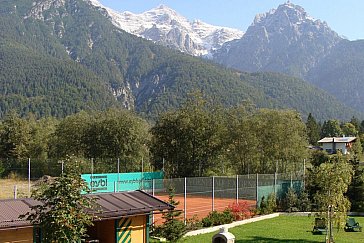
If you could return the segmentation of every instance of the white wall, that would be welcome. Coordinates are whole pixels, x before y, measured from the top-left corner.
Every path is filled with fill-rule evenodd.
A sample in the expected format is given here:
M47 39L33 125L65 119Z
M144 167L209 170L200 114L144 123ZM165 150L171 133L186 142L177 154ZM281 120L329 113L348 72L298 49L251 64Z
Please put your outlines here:
M341 150L343 154L346 154L348 152L346 147L346 143L334 143L336 144L335 147L336 145L336 150ZM326 151L328 150L332 150L333 146L333 144L331 143L323 143L322 148L324 148L322 149Z

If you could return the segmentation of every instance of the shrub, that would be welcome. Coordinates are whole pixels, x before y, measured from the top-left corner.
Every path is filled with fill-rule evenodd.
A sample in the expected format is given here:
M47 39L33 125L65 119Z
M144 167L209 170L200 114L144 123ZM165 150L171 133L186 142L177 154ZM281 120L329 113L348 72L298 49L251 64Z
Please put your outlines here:
M175 242L182 237L186 230L186 227L182 221L176 219L172 219L164 223L162 229L161 236L165 238L169 241L171 242Z
M260 214L269 214L275 212L277 209L277 205L275 193L272 193L268 195L267 199L266 201L264 195L261 200L259 211Z
M244 202L234 203L228 207L232 214L233 214L234 218L234 220L240 220L248 218L251 218L252 214L252 213L247 202L246 201L242 201Z
M299 211L297 207L298 205L298 197L294 189L290 187L287 192L284 199L284 211L290 212L294 212Z
M195 230L199 229L203 227L203 225L202 221L199 220L195 214L192 218L186 220L186 230L189 231Z
M213 225L213 223L210 217L206 216L208 217L203 218L202 221L203 227L209 227Z
M8 176L8 179L17 180L23 180L23 178L19 173L12 171L11 171Z
M271 193L268 195L267 202L267 211L268 213L272 213L276 211L277 210L277 206L276 197L275 193Z
M264 195L261 199L261 201L259 207L258 213L260 214L264 214L266 213L267 203Z
M220 213L216 211L214 211L210 212L208 216L202 219L202 223L204 227L207 227L219 225L226 224L230 223L234 221L234 216L230 210L229 209L225 209L224 211Z
M299 195L298 202L298 209L299 207L300 211L307 212L311 211L311 202L309 198L309 194L305 191L304 191Z

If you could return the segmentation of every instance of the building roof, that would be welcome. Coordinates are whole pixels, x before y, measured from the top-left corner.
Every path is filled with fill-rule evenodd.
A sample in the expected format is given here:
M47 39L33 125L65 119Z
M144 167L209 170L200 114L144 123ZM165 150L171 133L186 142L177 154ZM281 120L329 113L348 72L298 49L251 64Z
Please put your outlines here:
M96 205L96 209L89 211L91 214L95 215L97 220L104 220L112 218L119 218L127 216L146 214L157 210L161 211L174 208L173 206L151 195L139 190L135 191L110 193L90 194L87 197L95 198ZM41 203L31 198L26 198L24 199L14 199L0 200L0 229L11 228L18 228L31 226L30 222L24 219L19 219L19 216L31 211L31 207Z
M173 206L151 195L140 190L135 191L125 192L110 193L90 194L88 196L95 199L98 206L92 213L100 220L104 219L113 218L117 218L132 215L148 214L152 211L156 211L157 210L162 211L168 209L173 209Z
M347 143L352 142L357 139L355 138L357 137L326 137L318 141L318 143L333 143L331 142L338 143Z
M35 205L39 203L33 199L29 198L24 198L26 199L12 199L0 200L0 229L4 228L15 227L26 227L31 225L30 222L24 219L19 219L19 216L22 215L27 214L25 213L30 212L30 208Z

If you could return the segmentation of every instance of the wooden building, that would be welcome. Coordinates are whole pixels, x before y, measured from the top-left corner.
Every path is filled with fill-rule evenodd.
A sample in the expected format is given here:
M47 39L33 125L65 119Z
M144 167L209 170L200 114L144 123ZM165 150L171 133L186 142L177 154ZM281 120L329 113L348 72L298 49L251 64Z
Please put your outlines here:
M89 239L84 239L88 242L112 243L127 242L133 242L138 243L149 242L149 233L150 215L154 212L160 212L174 207L142 191L141 190L127 192L109 193L91 194L86 196L96 198L97 210L91 213L96 216L92 227L88 228ZM24 199L16 199L0 200L0 243L13 243L17 242L28 243L36 243L41 242L39 236L41 232L40 228L35 227L28 221L24 219L19 219L20 215L30 212L32 206L40 203L30 198Z

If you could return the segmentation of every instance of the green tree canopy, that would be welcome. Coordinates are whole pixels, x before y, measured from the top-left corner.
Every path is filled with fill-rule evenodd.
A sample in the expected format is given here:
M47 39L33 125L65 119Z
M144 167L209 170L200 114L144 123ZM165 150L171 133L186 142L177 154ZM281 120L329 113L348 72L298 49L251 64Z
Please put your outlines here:
M309 142L309 144L313 145L317 145L317 141L319 141L321 137L321 127L319 123L317 123L315 119L311 113L308 116L306 124L307 134Z
M164 158L166 162L166 168L169 175L174 177L179 176L198 176L205 175L209 170L213 170L218 163L218 156L222 154L223 144L222 138L224 133L224 129L221 119L216 109L208 109L208 104L200 97L194 97L180 109L176 111L163 114L157 121L151 132L153 136L151 148L157 167L161 167L161 162Z
M355 126L355 125L351 124L353 123L348 122L343 124L342 124L341 128L342 130L342 134L346 136L357 136L358 132L358 131Z
M347 195L351 203L351 211L358 212L364 212L364 171L363 167L359 165L359 160L355 158L351 160L352 167L353 165L354 174L353 176L351 185L350 185L348 190Z
M338 120L329 120L324 122L321 131L321 136L324 137L337 137L342 135L343 134L341 128L340 129L340 124Z
M316 188L313 195L313 199L318 211L321 212L323 217L326 217L329 206L333 206L335 212L335 221L338 227L344 227L347 212L350 208L350 202L345 194L347 192L352 179L353 173L352 166L348 163L344 157L339 154L334 156L330 157L329 162L323 163L315 167L313 167L309 174L308 179L309 188L310 187Z
M80 242L82 237L86 236L87 226L91 226L93 217L87 213L87 209L91 209L94 205L92 199L85 197L82 193L82 191L89 191L86 182L81 178L79 170L79 162L74 158L70 158L66 160L66 173L55 179L48 184L44 184L32 192L32 197L42 203L32 207L32 212L24 216L33 223L41 228L43 242L57 242L61 243Z
M303 159L307 158L307 142L305 126L297 112L286 110L275 110L261 109L250 114L241 119L231 118L228 126L229 130L228 135L230 140L228 156L235 169L235 173L245 173L249 172L258 173L273 173L277 171L281 172L296 171L302 168Z
M7 115L1 124L0 129L0 153L3 158L25 159L30 157L30 153L29 149L31 141L31 128L30 123L26 120L21 118L14 112Z

